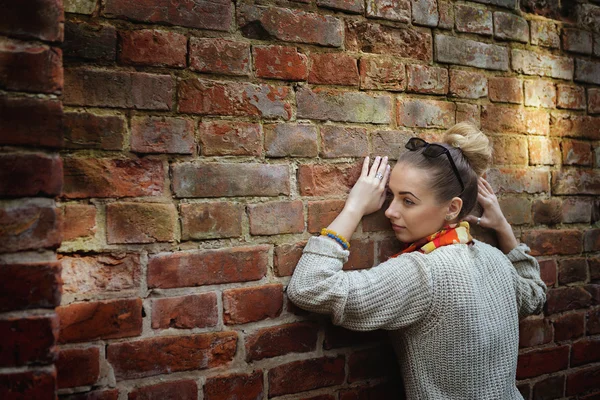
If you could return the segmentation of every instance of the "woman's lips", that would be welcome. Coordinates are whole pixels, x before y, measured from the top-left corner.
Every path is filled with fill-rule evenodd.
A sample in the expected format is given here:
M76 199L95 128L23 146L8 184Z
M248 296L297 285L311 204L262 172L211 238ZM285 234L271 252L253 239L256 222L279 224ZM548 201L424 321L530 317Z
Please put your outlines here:
M406 228L398 225L392 224L392 227L394 231L400 231L405 229Z

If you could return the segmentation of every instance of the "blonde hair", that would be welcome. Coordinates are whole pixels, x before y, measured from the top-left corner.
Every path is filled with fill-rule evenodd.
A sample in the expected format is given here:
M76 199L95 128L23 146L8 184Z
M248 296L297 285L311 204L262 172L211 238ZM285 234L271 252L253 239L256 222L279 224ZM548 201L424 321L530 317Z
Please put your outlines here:
M462 122L455 125L446 131L442 140L444 143L456 148L460 148L463 155L467 160L477 176L481 176L488 168L491 162L492 156L492 148L488 137L475 126L467 122Z

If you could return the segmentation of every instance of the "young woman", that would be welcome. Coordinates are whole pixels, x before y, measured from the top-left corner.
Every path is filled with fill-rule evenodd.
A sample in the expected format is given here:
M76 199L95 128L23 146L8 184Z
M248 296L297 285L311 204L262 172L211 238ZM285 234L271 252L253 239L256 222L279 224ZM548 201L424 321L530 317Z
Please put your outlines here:
M361 176L350 192L343 210L319 237L310 238L287 288L288 298L300 307L313 312L331 314L334 323L349 329L363 331L381 329L388 330L401 365L407 397L412 400L447 400L523 399L515 385L518 350L518 317L540 312L545 301L545 285L540 278L539 265L525 244L519 244L501 211L491 186L480 175L486 170L491 158L491 151L487 137L472 125L461 122L447 131L442 143L428 143L418 138L410 139L392 172L386 158L377 157L370 169L368 156L364 161ZM348 242L362 217L383 207L388 179L392 201L385 214L390 220L397 239L409 247L372 269L355 271L341 271L348 258ZM500 250L470 237L469 222L496 230ZM483 215L479 218L468 216L478 201L483 206Z

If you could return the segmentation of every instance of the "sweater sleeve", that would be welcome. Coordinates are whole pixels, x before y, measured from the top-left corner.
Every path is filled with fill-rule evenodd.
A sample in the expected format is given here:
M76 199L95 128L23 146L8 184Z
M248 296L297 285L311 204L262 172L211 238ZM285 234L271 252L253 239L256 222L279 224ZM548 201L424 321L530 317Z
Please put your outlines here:
M342 265L348 260L349 251L343 249L333 241L322 237L311 237L305 247L287 288L287 294L290 300L298 306L313 312L332 315L333 323L353 330L363 331L381 329L397 329L411 324L425 317L431 305L432 297L432 282L431 275L420 260L416 257L405 255L389 260L371 269L354 271L342 271Z
M539 314L542 310L544 304L546 300L546 286L540 277L540 269L539 264L535 258L529 254L530 248L526 245L521 243L507 254L508 258L512 263L517 273L515 277L517 297L517 302L519 310L519 317L524 317L531 314Z

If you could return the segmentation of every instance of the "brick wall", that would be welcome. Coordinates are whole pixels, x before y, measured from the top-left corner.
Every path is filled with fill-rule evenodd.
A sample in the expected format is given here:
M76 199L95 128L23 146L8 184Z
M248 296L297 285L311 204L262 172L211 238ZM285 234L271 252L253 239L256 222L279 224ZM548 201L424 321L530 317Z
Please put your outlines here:
M545 313L522 321L518 384L526 399L594 399L600 397L600 4L597 0L479 0L467 3L444 0L316 0L243 2L190 0L65 0L64 91L62 87L59 0L31 0L34 25L23 24L22 7L0 17L0 59L10 66L0 70L1 131L0 178L1 213L0 251L8 253L0 270L14 293L6 296L0 328L17 351L1 350L0 390L16 393L55 382L61 400L185 399L254 399L333 400L402 398L394 357L384 332L356 333L333 326L326 317L311 315L291 305L283 292L306 240L337 215L366 155L389 155L394 161L407 138L416 135L432 140L458 121L471 120L491 137L495 147L494 166L487 174L516 233L538 255L549 290ZM381 211L364 219L352 241L353 252L345 269L368 268L397 250L386 218ZM65 226L57 264L52 249L61 244L57 223L62 217ZM22 282L34 282L36 295L24 292ZM494 241L489 232L477 231L478 237ZM57 292L62 267L62 300ZM60 345L53 350L53 330ZM51 200L60 193L59 209Z

